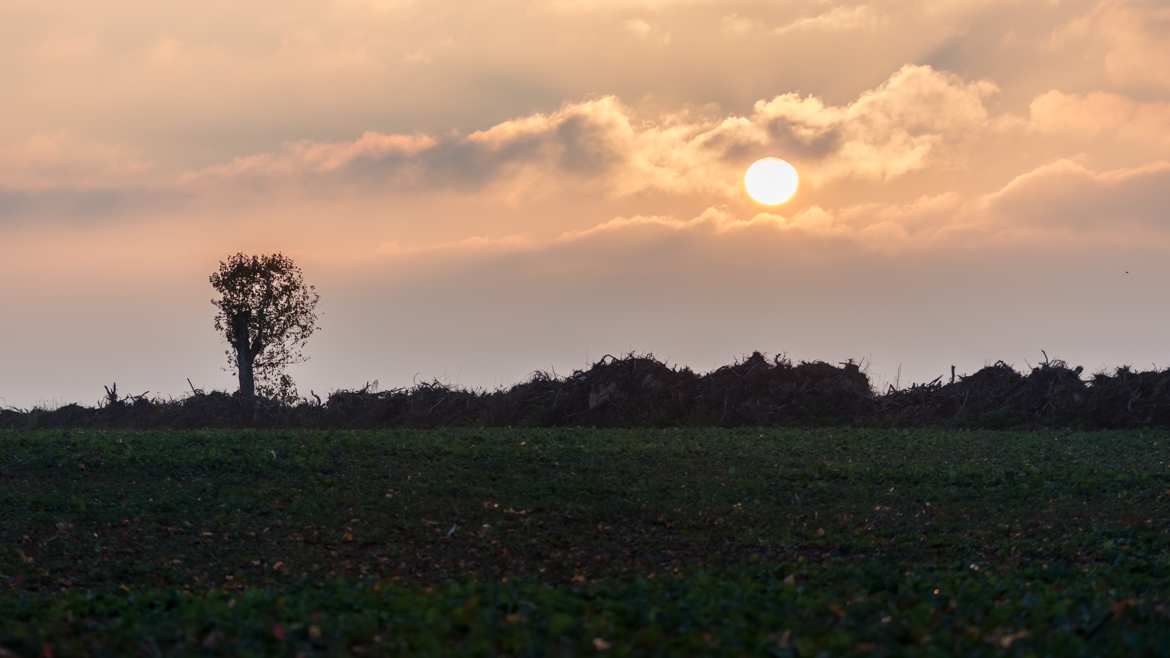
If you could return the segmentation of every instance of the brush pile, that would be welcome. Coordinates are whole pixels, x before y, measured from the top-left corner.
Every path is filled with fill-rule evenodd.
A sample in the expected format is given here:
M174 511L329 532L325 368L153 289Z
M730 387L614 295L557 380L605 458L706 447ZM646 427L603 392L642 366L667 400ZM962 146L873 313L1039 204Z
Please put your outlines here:
M699 379L692 395L696 425L827 425L855 423L871 415L874 408L874 396L867 376L851 361L836 366L822 362L805 362L795 365L780 357L769 360L758 351L742 362L720 368Z
M1046 360L1027 375L1021 374L1002 361L945 385L940 380L900 390L890 390L879 402L875 423L893 426L953 426L991 429L1021 427L1122 427L1131 425L1102 423L1089 410L1089 401L1096 398L1097 391L1082 380L1080 367L1070 369L1063 360ZM1113 379L1104 375L1098 375L1105 380Z
M54 410L0 409L0 428L144 428L263 427L348 428L476 426L583 426L604 427L861 425L894 427L1037 428L1117 428L1170 427L1170 370L1138 372L1126 367L1085 379L1081 368L1046 359L1025 375L1001 361L968 375L875 394L865 373L852 360L837 365L821 362L792 363L781 357L769 358L757 352L742 360L701 375L689 369L672 367L648 355L608 356L563 378L542 371L512 388L477 392L430 381L408 388L379 391L376 386L336 391L326 398L290 405L262 399L250 408L234 395L195 389L184 399L158 399L142 395L120 396L115 385L96 408L71 404Z

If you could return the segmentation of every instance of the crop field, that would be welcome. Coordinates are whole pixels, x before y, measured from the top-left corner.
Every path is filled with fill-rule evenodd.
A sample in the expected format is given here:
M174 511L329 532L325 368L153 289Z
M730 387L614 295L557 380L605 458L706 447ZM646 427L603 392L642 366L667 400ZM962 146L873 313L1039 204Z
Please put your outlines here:
M680 429L670 430L448 429L354 432L304 431L0 431L0 656L601 656L1035 656L1170 655L1170 433L1159 431L1077 433L904 430Z

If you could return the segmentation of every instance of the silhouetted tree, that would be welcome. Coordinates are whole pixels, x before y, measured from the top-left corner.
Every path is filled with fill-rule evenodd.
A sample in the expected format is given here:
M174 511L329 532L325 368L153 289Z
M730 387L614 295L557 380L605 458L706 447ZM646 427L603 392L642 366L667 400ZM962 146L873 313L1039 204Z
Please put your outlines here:
M296 398L295 384L283 371L286 366L305 360L301 351L316 328L315 308L319 297L314 287L305 285L301 269L289 258L279 253L268 255L247 255L238 252L219 264L218 270L210 276L210 283L221 296L211 302L218 308L214 327L225 335L230 347L226 352L230 365L238 374L240 396L250 403L254 399L259 381L261 394L288 401Z

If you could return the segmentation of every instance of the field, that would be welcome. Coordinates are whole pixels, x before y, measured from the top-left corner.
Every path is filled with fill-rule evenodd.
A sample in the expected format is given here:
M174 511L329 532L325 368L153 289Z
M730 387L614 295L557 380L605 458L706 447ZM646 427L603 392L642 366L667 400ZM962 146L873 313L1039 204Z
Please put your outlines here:
M1100 433L859 430L719 430L447 429L430 431L0 432L0 656L359 655L655 656L975 655L1170 655L1170 432Z

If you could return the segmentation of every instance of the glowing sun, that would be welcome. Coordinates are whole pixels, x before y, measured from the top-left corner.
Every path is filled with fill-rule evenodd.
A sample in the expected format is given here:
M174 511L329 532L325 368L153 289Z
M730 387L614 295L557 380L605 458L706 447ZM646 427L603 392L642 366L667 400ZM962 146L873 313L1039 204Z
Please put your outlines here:
M758 203L771 206L780 205L790 200L797 192L799 185L799 174L791 164L779 158L769 157L757 161L748 168L744 178L745 187L749 196Z

